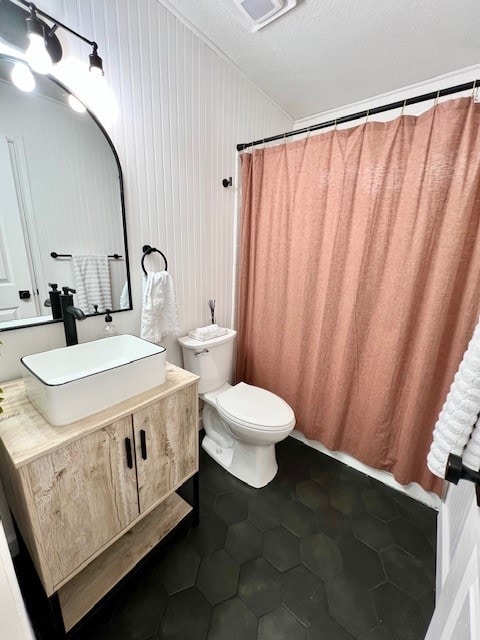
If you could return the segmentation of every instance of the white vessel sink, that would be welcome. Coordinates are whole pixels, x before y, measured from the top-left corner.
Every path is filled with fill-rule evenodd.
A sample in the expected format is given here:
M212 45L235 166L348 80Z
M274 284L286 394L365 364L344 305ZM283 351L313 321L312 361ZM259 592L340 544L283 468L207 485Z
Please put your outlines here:
M55 426L62 426L76 421L164 383L166 379L166 349L131 335L121 335L22 357L21 361L24 367L24 376L28 398L49 423Z

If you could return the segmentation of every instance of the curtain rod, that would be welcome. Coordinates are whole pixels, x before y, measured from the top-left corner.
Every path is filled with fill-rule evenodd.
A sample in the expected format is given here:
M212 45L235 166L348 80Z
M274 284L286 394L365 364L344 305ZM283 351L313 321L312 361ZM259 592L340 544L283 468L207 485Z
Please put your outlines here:
M475 88L480 86L480 79L474 81L409 98L381 106L376 107L328 121L300 129L287 132L247 143L243 143L236 145L239 152L251 147L274 141L280 140L297 135L314 131L363 118L391 110L403 108L405 106L439 98Z

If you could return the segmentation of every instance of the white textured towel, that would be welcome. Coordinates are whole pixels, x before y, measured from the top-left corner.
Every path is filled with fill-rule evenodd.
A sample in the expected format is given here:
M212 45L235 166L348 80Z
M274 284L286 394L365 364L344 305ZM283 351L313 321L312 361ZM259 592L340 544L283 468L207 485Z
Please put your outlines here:
M112 301L110 275L107 255L72 255L72 267L76 293L76 305L86 313L94 313L94 305L98 305L98 311L103 312L107 309L112 309Z
M166 271L159 272L150 272L144 278L142 316L141 323L141 337L151 342L156 343L160 342L164 336L178 332L178 327L177 312L175 294L173 280L170 274Z
M224 335L228 332L228 330L220 327L216 324L212 324L204 327L200 327L194 330L189 332L189 337L201 341L205 341L217 337Z
M450 389L434 429L433 440L427 459L428 468L437 476L444 478L447 460L450 453L462 456L464 464L472 469L479 470L480 466L480 429L475 426L480 413L480 322L476 327Z

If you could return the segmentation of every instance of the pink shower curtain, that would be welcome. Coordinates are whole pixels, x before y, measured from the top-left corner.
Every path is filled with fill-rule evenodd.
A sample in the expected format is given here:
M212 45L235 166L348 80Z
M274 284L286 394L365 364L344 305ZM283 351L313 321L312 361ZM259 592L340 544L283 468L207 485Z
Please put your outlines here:
M445 102L418 117L404 116L386 123L369 123L242 155L243 221L240 258L237 378L273 391L283 397L294 409L299 430L333 450L347 452L367 464L393 473L400 483L418 482L427 490L439 491L442 483L429 472L425 462L435 421L477 320L480 298L480 105L467 98Z

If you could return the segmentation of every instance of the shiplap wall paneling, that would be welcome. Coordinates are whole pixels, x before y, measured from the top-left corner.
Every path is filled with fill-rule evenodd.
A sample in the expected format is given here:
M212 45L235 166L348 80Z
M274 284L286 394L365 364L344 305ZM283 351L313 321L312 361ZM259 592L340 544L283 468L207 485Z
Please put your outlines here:
M175 282L181 333L210 321L207 299L214 297L217 301L217 320L226 325L231 320L234 235L234 189L223 189L221 179L235 174L235 146L237 142L276 133L292 127L293 121L257 87L157 0L45 0L39 6L97 41L105 64L106 78L117 103L118 117L113 121L97 112L110 134L119 154L125 180L127 220L135 311L116 315L114 321L122 332L139 333L142 278L140 266L141 246L146 242L156 245L166 253ZM62 330L40 327L2 334L4 356L0 357L0 381L20 376L19 356L64 344ZM62 32L61 37L67 54L86 61L90 49ZM90 339L98 335L102 322L90 319L77 325L80 339ZM181 356L174 337L165 341L170 361L181 364ZM149 264L154 268L162 268L162 262L152 258ZM79 93L89 106L94 107L89 95Z
M208 298L216 297L218 322L229 324L233 299L234 189L223 189L221 179L235 174L235 143L281 132L293 126L293 121L255 85L224 59L206 42L156 0L40 0L38 6L98 42L100 55L104 58L106 79L118 106L118 117L113 121L99 109L95 109L88 95L77 90L77 94L95 111L110 134L119 154L125 181L126 208L134 309L114 316L114 322L123 333L139 334L142 279L140 263L142 245L147 242L158 246L168 257L170 271L175 280L181 333L209 322ZM55 325L2 333L0 352L0 382L21 376L20 356L65 345L63 327ZM98 338L104 318L92 318L77 324L80 341ZM89 48L62 32L61 37L66 55L87 61ZM181 354L174 337L165 340L168 360L181 365ZM61 77L68 86L75 86L76 78ZM13 534L11 530L6 533L11 541Z

